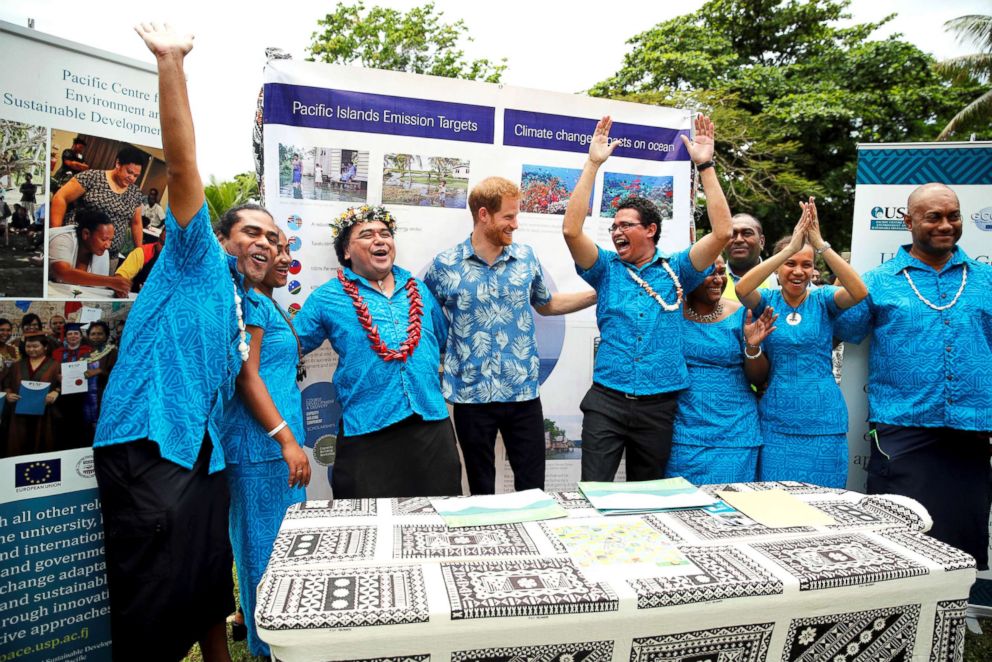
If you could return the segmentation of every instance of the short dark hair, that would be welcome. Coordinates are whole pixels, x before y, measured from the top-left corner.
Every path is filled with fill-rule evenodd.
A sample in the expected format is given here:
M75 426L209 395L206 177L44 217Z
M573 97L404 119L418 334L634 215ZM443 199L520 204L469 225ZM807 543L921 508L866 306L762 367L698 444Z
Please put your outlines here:
M662 217L656 205L649 199L637 196L632 196L621 201L616 210L618 212L624 209L632 209L638 212L641 223L644 227L654 224L658 227L652 241L657 245L660 237L662 225Z
M83 230L87 230L93 233L101 225L113 224L113 222L105 212L96 208L89 207L81 210L75 215L76 227L76 235L81 241Z
M0 318L0 326L4 325L5 324L10 325L12 328L13 326L12 322L8 319L4 318Z
M760 234L763 236L764 232L762 222L756 217L751 214L742 212L733 215L731 221L745 220L749 220L754 222L757 226Z
M109 325L105 322L101 320L97 320L90 322L87 331L87 336L92 331L94 327L102 327L109 340L110 330Z
M25 173L24 176L27 180L31 180L32 178L32 174L30 173Z
M73 138L72 145L80 144L86 147L87 143L82 137L77 135L77 136Z
M259 204L253 203L245 203L228 209L221 218L217 227L217 231L225 238L229 238L231 231L236 224L242 220L239 215L241 211L249 210L262 212L274 219L269 211Z
M22 356L26 356L26 349L25 347L28 342L39 342L44 348L46 356L50 356L52 349L47 337L43 333L39 333L22 338L19 344L19 349Z
M349 268L351 268L352 263L350 259L345 258L345 250L350 240L350 236L356 224L352 224L342 229L334 239L334 247L336 255L340 264Z
M136 164L143 168L147 162L147 157L145 153L133 146L128 145L123 147L118 151L116 159L120 165Z

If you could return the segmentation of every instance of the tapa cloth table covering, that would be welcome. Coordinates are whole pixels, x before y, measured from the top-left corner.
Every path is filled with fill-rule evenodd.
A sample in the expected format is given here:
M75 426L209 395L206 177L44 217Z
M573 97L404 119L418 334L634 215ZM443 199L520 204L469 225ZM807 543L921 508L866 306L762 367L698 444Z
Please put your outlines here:
M835 525L770 530L741 515L719 518L697 509L631 517L601 517L578 492L554 494L570 517L522 524L448 529L425 498L311 501L289 508L258 592L256 620L261 638L270 644L274 657L285 662L346 660L444 662L531 660L565 662L691 662L960 660L963 654L965 602L976 573L973 557L924 535L932 523L922 505L902 497L878 497L790 482L705 486L705 491L783 488L834 517ZM661 567L628 563L660 539L671 540L691 564L687 566ZM598 525L634 531L608 545L599 540L588 555L572 534Z

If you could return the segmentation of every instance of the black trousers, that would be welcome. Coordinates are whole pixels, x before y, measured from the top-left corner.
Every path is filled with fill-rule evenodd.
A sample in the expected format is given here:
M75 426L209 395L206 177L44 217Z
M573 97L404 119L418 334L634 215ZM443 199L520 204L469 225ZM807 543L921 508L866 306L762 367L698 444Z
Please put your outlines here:
M673 429L678 391L634 398L594 382L579 406L583 413L581 481L613 481L622 455L626 449L626 475L628 481L663 479L671 450Z
M979 570L988 569L989 521L992 477L988 434L942 428L903 427L884 424L872 424L878 438L872 443L868 469L867 490L869 494L901 494L917 500L927 509L934 523L928 535L975 556Z
M332 475L332 490L335 498L383 498L421 496L461 496L461 467L451 423L448 417L438 421L425 421L420 416L414 415L387 427L364 435L346 436L339 433Z
M210 627L222 622L234 610L232 569L233 557L228 535L230 495L224 471L207 474L212 443L206 437L192 471L161 458L157 444L146 439L93 449L103 517L111 617L112 650L113 660L180 660Z
M471 494L493 494L495 490L495 442L497 430L501 435L514 476L514 490L519 491L536 488L543 489L545 477L545 448L543 411L540 399L536 398L528 401L472 404L453 404L454 423L459 443L461 447Z

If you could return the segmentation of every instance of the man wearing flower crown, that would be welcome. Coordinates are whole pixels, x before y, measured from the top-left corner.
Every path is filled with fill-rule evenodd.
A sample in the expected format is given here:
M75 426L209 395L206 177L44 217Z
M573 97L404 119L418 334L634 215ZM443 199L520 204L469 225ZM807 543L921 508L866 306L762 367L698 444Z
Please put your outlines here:
M992 267L968 256L957 244L964 231L958 196L945 184L931 183L917 187L909 196L904 221L913 243L900 247L894 257L863 275L870 294L862 303L846 312L838 321L843 338L859 342L870 334L868 396L871 445L867 486L869 493L891 493L911 496L926 507L934 522L929 534L976 557L979 570L988 568L988 533L990 490L989 439L992 419Z
M358 498L460 495L461 470L453 432L439 384L440 347L445 344L447 329L444 316L425 285L395 263L395 219L384 206L349 208L332 223L336 255L341 266L336 277L312 292L294 321L304 352L310 352L327 340L339 357L333 380L342 409L331 485L336 498Z
M681 136L690 157L697 168L705 191L712 231L688 249L670 255L657 249L662 219L657 207L649 199L633 197L620 202L610 232L616 252L601 249L582 229L597 172L619 143L608 140L612 119L604 116L595 128L587 160L569 202L563 222L563 234L580 276L597 290L597 318L601 339L595 359L593 384L580 406L583 413L581 480L586 481L612 481L625 449L627 480L646 480L663 478L671 449L672 433L678 393L689 384L681 340L682 318L681 309L684 293L695 289L712 270L714 262L732 236L731 214L714 170L714 129L711 120L701 115L695 120L695 140Z
M424 278L450 323L442 388L445 397L453 406L454 422L465 462L471 494L493 494L495 489L494 445L499 430L514 474L514 486L517 491L545 487L545 434L543 410L538 396L540 364L531 306L543 315L566 314L595 304L595 291L550 294L545 284L541 266L531 246L512 242L520 207L520 191L516 184L502 177L489 177L475 185L468 200L474 223L472 233L465 241L437 255Z
M169 239L131 310L116 364L103 395L94 446L94 463L103 514L111 622L112 650L114 660L180 660L197 640L205 660L228 660L225 619L234 609L231 569L233 560L228 534L229 493L219 433L226 403L234 396L235 380L249 352L241 302L246 286L263 279L274 258L279 232L270 214L255 204L229 210L220 222L220 242L214 235L197 165L195 139L184 74L184 59L192 48L192 36L173 32L167 25L143 24L136 28L158 64L161 133L170 195L165 223Z

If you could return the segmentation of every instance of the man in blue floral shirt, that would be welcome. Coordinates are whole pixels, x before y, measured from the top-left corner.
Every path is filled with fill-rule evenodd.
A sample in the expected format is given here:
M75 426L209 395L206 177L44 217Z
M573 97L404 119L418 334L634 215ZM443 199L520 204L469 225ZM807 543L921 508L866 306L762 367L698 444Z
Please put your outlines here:
M500 177L486 178L470 192L469 205L475 225L468 239L436 256L424 279L450 323L444 361L443 394L453 405L455 426L464 457L471 494L494 494L495 485L494 447L497 429L501 434L514 475L515 490L543 488L545 467L544 418L538 391L539 366L532 306L542 315L566 314L595 304L595 291L550 294L545 284L541 267L531 247L512 242L520 207L520 192L515 183Z

